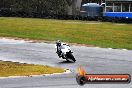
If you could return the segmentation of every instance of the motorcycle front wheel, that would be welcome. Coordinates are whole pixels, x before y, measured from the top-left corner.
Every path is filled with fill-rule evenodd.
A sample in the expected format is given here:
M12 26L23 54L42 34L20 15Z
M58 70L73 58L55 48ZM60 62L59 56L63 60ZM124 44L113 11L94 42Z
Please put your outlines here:
M68 57L74 61L75 62L76 61L72 53L70 53L69 52Z

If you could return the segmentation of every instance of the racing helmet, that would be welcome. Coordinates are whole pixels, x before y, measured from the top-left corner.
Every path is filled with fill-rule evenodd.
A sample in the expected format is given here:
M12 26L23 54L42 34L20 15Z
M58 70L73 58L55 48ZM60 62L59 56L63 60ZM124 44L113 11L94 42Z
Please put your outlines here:
M59 40L57 40L56 43L57 46L61 46L61 41Z

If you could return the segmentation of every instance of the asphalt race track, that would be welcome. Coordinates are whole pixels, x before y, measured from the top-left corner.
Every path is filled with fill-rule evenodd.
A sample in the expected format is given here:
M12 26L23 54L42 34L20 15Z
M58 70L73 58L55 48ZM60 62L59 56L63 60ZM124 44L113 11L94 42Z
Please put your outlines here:
M70 69L72 72L68 74L56 75L45 76L25 77L18 77L4 78L0 78L0 88L132 88L132 83L126 84L87 84L83 86L78 85L75 77L77 69L80 65L85 69L88 74L98 73L103 74L111 73L114 74L124 74L126 73L132 75L132 51L130 50L110 49L94 47L76 46L71 46L72 51L74 52L73 54L75 57L77 61L76 63L68 62L64 60L58 58L57 54L55 52L55 46L54 44L40 43L31 43L23 41L12 40L4 39L0 39L0 60L15 61L25 63L30 63L48 65L53 66Z

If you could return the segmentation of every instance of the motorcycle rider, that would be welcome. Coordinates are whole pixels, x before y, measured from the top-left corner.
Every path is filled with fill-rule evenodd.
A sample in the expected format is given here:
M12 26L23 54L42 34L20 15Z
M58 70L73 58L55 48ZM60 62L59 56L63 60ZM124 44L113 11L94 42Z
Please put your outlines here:
M62 58L67 60L68 62L70 58L72 60L75 62L76 61L73 55L72 54L73 52L71 50L69 45L65 43L61 43L60 39L59 41L58 39L56 42L56 48L55 46L56 50L56 53L58 54L59 58L63 57Z
M62 53L61 48L61 41L59 40L57 40L56 44L57 48L57 52L56 53L58 54L59 58L63 55L60 54Z

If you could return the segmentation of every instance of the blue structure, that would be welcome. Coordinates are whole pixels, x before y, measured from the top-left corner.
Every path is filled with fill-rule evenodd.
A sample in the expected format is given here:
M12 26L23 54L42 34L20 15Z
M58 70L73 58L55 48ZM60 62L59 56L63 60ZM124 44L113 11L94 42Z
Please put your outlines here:
M104 16L111 17L127 18L132 18L132 0L106 0L105 3L105 10L103 14Z
M113 17L119 17L128 18L132 18L132 12L123 12L125 13L121 12L106 12L105 11L104 16Z
M100 16L102 7L98 4L94 3L86 3L88 4L83 4L81 7L80 15L84 17L91 17Z

